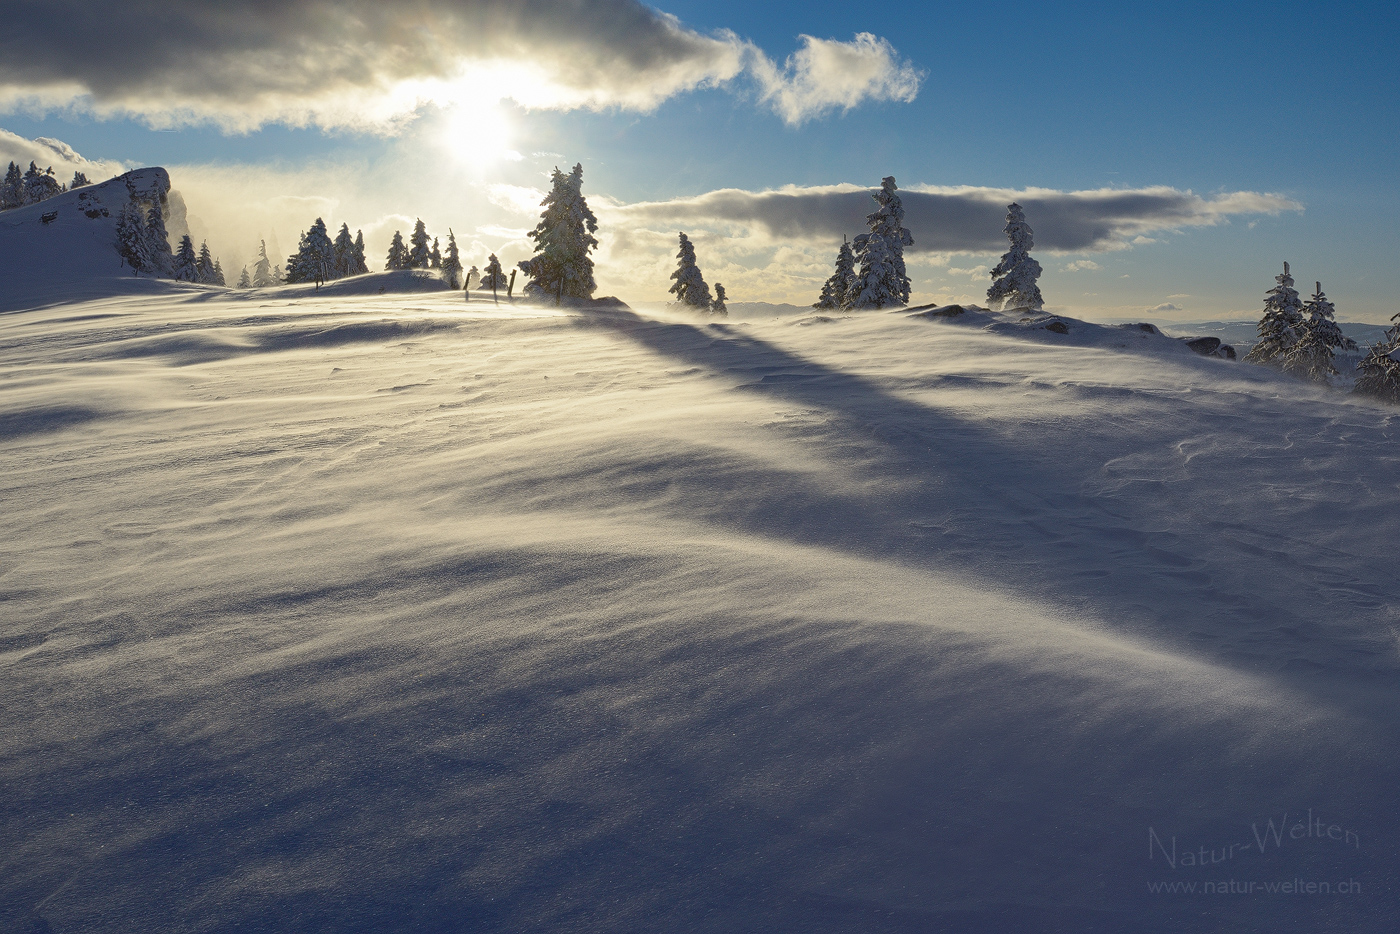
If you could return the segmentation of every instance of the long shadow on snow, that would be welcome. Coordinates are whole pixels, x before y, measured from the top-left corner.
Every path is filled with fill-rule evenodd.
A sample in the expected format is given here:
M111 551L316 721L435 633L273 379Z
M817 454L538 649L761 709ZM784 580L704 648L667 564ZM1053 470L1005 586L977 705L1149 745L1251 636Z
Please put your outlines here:
M870 556L957 571L992 586L1090 612L1108 622L1332 700L1356 699L1328 667L1342 661L1368 704L1387 700L1398 665L1390 646L1340 630L1320 630L1317 621L1343 622L1349 609L1335 606L1336 593L1346 593L1358 608L1400 603L1400 584L1383 568L1366 568L1359 558L1301 540L1276 540L1200 501L1193 515L1182 515L1144 484L1141 493L1110 498L1085 493L1085 483L1101 474L1104 463L1085 459L1080 450L1116 444L1122 456L1136 453L1108 423L1089 446L1079 437L1038 437L1030 444L977 423L894 396L873 381L805 359L726 324L693 325L656 322L627 311L605 311L573 320L582 327L608 327L658 353L698 367L749 378L739 387L809 411L835 412L842 421L846 450L826 449L823 457L849 460L872 492L822 491L796 474L788 483L774 477L766 488L794 491L785 501L737 502L714 522ZM1271 600L1255 580L1233 579L1228 556L1274 562L1280 573ZM1262 637L1285 644L1293 659L1283 672L1251 644ZM695 516L706 507L697 499L684 513ZM1127 390L1098 390L1111 396L1132 397ZM987 566L987 553L998 556L998 566ZM892 541L890 529L907 530Z

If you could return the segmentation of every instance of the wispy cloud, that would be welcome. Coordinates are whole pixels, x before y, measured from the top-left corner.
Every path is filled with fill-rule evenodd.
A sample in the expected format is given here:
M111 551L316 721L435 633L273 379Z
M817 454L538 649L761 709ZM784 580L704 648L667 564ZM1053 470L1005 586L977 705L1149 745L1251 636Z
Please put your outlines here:
M885 40L864 32L848 42L802 36L802 47L778 67L762 50L728 30L704 34L636 0L309 0L293 3L241 0L207 3L146 0L46 0L41 11L20 9L0 31L0 108L38 110L65 108L105 115L132 115L158 126L205 122L244 132L272 122L393 132L421 106L511 99L528 108L651 110L673 96L699 88L728 85L747 73L759 86L759 97L791 124L869 100L913 100L920 76Z
M1034 231L1036 248L1049 252L1078 253L1123 249L1149 242L1148 233L1225 223L1233 216L1303 210L1300 204L1279 195L1244 191L1204 196L1164 186L1130 190L1108 189L1078 191L918 186L900 192L914 240L913 252L952 253L997 253L1007 246L1002 232L1007 203L1020 202ZM658 230L705 226L739 236L760 236L779 241L834 242L865 229L864 217L872 208L871 189L845 184L819 187L790 187L758 192L727 188L688 198L610 206L620 226Z

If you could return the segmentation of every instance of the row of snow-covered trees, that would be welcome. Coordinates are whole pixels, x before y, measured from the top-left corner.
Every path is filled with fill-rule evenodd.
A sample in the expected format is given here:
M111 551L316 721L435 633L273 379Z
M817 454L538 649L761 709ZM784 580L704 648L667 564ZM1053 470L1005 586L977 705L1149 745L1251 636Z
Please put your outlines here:
M71 184L64 185L55 177L52 166L41 171L32 160L27 171L22 171L15 162L10 161L3 181L0 185L0 209L9 209L38 203L67 191L87 186L91 183L83 172L75 171Z
M463 269L454 233L449 228L449 241L445 252L441 250L436 236L430 238L420 217L416 222L408 244L405 244L401 231L395 231L386 258L385 270L438 269L453 289L460 287Z
M222 286L226 285L225 277L219 260L213 257L206 242L202 242L198 252L194 250L192 239L189 235L183 235L179 250L174 253L172 276L176 280L202 284Z
M324 220L318 216L309 230L301 233L297 251L288 257L283 281L290 283L310 282L321 283L367 272L364 237L359 230L353 239L345 222L333 241ZM273 284L278 280L267 260L265 242L260 245L259 259L255 265L255 271L248 284L260 286ZM240 287L246 287L240 277Z

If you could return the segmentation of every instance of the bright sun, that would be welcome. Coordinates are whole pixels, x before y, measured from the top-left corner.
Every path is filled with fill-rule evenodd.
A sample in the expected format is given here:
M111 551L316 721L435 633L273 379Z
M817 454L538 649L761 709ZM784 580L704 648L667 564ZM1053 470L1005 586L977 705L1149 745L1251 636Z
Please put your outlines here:
M458 107L445 113L440 136L441 144L459 164L474 168L480 168L504 159L519 158L510 149L512 124L507 115L494 104L476 108Z

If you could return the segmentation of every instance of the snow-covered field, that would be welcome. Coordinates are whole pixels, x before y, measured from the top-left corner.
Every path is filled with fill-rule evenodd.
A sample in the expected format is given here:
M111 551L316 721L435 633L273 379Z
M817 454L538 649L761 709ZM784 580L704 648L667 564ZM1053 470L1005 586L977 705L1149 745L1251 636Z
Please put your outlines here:
M149 294L62 304L0 316L0 670L0 930L25 932L356 931L1302 931L1391 932L1397 928L1397 651L1400 413L1190 351L1161 335L1072 323L1069 334L888 314L718 322L674 314L463 303L459 294L292 287L247 293L153 284Z

